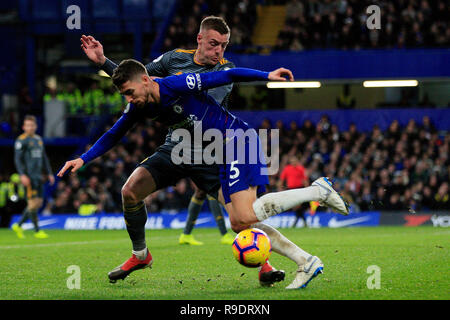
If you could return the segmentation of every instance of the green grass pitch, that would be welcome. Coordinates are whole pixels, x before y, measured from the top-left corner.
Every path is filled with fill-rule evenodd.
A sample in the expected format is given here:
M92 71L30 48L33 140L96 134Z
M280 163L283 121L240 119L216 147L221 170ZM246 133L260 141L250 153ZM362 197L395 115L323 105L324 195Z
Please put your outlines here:
M270 261L276 268L286 270L286 280L270 288L260 287L257 277L257 270L243 267L234 260L230 246L220 244L218 229L194 229L195 237L205 242L203 246L178 245L178 237L182 230L147 230L147 242L154 258L153 269L137 270L125 280L112 285L107 278L107 273L130 256L131 246L126 230L73 231L49 230L50 239L36 240L30 231L26 231L27 239L19 240L11 230L0 229L0 300L33 299L52 299L77 300L81 299L186 300L293 300L378 299L382 300L401 299L450 299L450 230L445 228L422 227L370 227L335 229L279 229L290 239L306 251L321 258L324 264L324 273L312 281L305 290L284 290L293 279L296 265L285 257L272 253ZM68 267L73 265L80 267L80 289L68 289L67 282L72 273L68 273ZM380 271L380 289L369 289L367 285L368 279L373 273L368 273L368 266L378 266Z

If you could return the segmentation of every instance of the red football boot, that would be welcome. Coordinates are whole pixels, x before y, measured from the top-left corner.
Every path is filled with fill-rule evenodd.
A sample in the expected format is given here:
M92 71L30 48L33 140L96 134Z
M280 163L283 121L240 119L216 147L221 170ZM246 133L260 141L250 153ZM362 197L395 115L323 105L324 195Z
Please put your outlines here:
M266 262L261 268L259 272L259 279L261 286L273 286L274 283L277 282L283 281L285 277L285 272L282 270L277 270L273 267L270 265L269 261L266 261Z
M142 260L139 259L134 255L121 265L117 267L107 274L111 283L115 283L119 279L124 279L131 273L136 270L142 269L146 268L151 267L153 261L150 253L147 248L147 255L146 259Z

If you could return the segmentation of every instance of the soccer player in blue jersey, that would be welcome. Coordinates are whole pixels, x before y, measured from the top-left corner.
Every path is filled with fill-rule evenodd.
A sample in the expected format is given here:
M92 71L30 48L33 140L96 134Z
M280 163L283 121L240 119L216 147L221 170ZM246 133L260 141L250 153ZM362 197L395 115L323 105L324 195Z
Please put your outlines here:
M209 207L216 221L219 230L222 235L220 242L224 244L231 244L234 239L226 229L222 208L214 197L220 186L218 165L191 164L182 166L174 164L171 160L171 154L176 142L172 141L172 128L169 128L164 144L158 147L155 153L143 161L140 165L149 171L155 183L155 189L149 193L175 184L181 179L187 177L193 181L196 186L194 194L188 206L188 214L185 227L179 238L179 244L199 245L204 244L193 237L192 231L205 199L208 198ZM230 29L223 18L209 15L202 20L197 38L197 46L196 50L176 49L167 52L146 65L147 73L151 76L163 77L185 73L199 73L224 70L235 68L234 64L223 57L230 38ZM111 76L118 65L105 56L102 44L92 36L82 36L80 40L82 48L88 58ZM259 271L259 279L262 286L269 286L284 279L284 271L275 269L268 261ZM227 100L233 85L229 84L211 89L206 92L211 96L222 106L228 108ZM124 215L143 216L146 208L142 208L136 212L127 212L133 209L124 208ZM144 246L140 241L133 243L133 251L140 251ZM140 234L144 234L144 229L138 229ZM132 221L129 230L134 229ZM136 219L137 225L142 219Z
M184 73L198 73L225 70L235 68L234 64L223 57L230 38L230 28L222 17L208 16L201 21L199 32L197 36L197 49L189 50L179 48L166 52L145 66L150 76L164 77ZM217 200L206 193L210 188L199 189L197 186L188 206L188 214L185 227L179 238L179 244L202 245L203 242L196 240L192 232L204 202L208 198L208 205L216 221L219 230L222 236L220 240L221 244L232 244L234 237L227 231L222 209ZM176 143L171 140L171 129L169 132L163 145L159 146L155 154L146 160L145 165L151 169L158 168L152 172L158 189L175 184L180 178L179 169L171 162L170 154ZM81 38L82 48L88 58L111 76L118 65L105 56L102 44L93 37L83 35ZM189 169L189 177L201 176L202 180L207 181L213 185L219 184L218 179L214 179L218 176L218 166L196 167L194 163ZM233 85L229 84L224 86L211 89L207 92L221 105L228 107L227 102ZM158 179L163 173L165 178Z
M131 59L124 60L114 72L112 79L114 83L129 103L122 116L109 131L102 136L87 152L77 159L67 162L57 175L61 177L69 169L74 172L91 160L103 154L115 145L119 140L139 119L146 117L154 119L174 128L183 128L193 133L200 125L203 133L211 129L218 129L225 139L223 152L227 160L219 164L221 186L218 197L229 213L232 230L236 232L252 227L260 228L266 232L271 240L274 251L295 261L298 266L296 276L287 289L304 288L309 281L322 271L324 265L319 258L304 251L290 241L275 229L261 222L266 219L305 202L316 201L344 215L348 214L348 207L326 178L318 178L310 187L266 194L258 198L259 194L263 193L268 180L264 158L253 163L248 161L251 151L261 152L260 143L255 131L244 122L219 105L205 90L234 82L251 81L285 81L284 75L293 81L293 75L289 70L281 68L269 73L250 69L240 68L208 73L187 74L152 80L141 63ZM124 207L136 212L142 209L144 198L156 187L151 175L144 167L138 167L128 180L123 189ZM152 262L151 254L145 245L146 257L138 262L130 259L111 273L124 274L124 269L133 271L149 266ZM227 148L233 140L241 141L248 134L249 142L244 143L242 148ZM131 216L124 216L129 229ZM139 240L145 242L145 236L134 240L131 232L132 241ZM239 157L244 154L244 161ZM145 221L140 222L145 226Z

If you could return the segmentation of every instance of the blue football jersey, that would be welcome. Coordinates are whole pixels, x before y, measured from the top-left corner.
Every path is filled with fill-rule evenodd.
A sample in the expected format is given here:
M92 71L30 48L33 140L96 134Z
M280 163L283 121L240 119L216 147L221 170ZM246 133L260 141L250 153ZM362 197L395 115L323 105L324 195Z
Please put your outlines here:
M166 125L172 129L183 128L189 130L194 130L195 120L202 125L202 132L215 127L225 134L227 129L241 129L245 130L249 128L248 124L235 116L225 108L218 104L216 100L207 94L206 90L235 82L268 80L268 73L244 68L235 68L230 70L204 73L195 73L185 74L154 80L159 85L160 103L149 103L139 107L131 103L127 105L122 116L86 153L81 156L85 163L103 154L111 148L139 121L144 118L148 118Z
M183 115L186 120L201 121L203 131L214 128L218 129L224 133L228 129L248 129L248 124L217 103L215 99L207 94L206 90L223 85L232 81L240 80L242 81L267 80L267 73L249 69L241 68L236 68L231 70L218 72L187 74L176 76L172 76L162 79L154 79L159 84L160 98L160 107L166 110L168 109L179 115Z

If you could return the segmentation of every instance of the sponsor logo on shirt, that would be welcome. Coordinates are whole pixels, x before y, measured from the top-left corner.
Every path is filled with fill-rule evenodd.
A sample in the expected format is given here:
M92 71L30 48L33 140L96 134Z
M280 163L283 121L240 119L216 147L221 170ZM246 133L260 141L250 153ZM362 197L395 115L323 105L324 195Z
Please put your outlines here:
M201 91L202 86L200 74L197 73L196 76L197 81L198 85L198 90Z
M186 83L189 88L190 89L194 89L195 87L196 82L195 77L191 74L186 77Z

